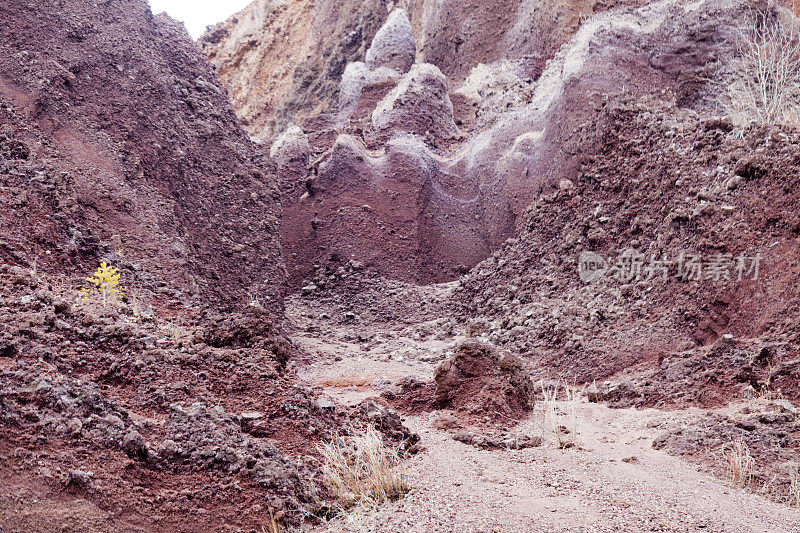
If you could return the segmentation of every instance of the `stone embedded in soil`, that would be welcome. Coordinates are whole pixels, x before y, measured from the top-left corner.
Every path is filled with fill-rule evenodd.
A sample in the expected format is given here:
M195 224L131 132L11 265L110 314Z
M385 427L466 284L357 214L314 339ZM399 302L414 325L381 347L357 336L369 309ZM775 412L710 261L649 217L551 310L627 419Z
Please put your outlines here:
M652 447L707 466L721 478L729 477L728 463L732 449L738 443L744 446L753 462L751 469L752 476L751 485L761 487L762 494L776 501L787 503L791 478L790 472L798 457L798 442L800 438L800 429L794 416L783 409L783 403L765 399L754 399L742 403L707 411L696 411L688 417L669 423L666 429L653 440Z
M76 469L72 469L68 471L68 475L65 487L68 488L75 488L83 490L91 490L95 488L91 473Z
M131 457L139 457L143 458L147 455L147 451L144 439L140 433L134 429L130 429L125 435L123 439L122 446L123 450Z
M485 432L474 430L460 430L452 438L459 442L485 449L503 449L518 450L540 446L543 441L540 436L530 435L512 435L493 432Z
M417 444L420 439L419 435L412 432L404 425L399 414L395 411L379 404L371 400L367 400L359 405L356 412L358 413L360 418L375 426L390 442L400 446L403 451L411 454L418 452Z

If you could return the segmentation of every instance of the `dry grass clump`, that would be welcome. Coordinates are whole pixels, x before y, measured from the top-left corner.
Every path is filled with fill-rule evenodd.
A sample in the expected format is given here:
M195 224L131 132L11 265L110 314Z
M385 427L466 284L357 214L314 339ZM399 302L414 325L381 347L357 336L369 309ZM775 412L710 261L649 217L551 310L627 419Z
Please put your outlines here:
M176 322L168 321L168 322L161 327L161 328L173 343L177 343L181 341L187 335L186 331L180 322L181 321Z
M755 462L746 443L740 438L731 445L724 453L727 470L727 476L730 483L734 488L741 489L747 488L750 484L753 478L755 471Z
M137 318L141 317L144 313L145 308L145 304L141 296L137 292L131 291L128 295L128 303L132 312L133 316Z
M561 385L557 383L547 385L541 382L541 390L544 407L544 426L551 429L555 437L557 446L562 449L578 446L577 413L577 405L580 400L580 391L576 388L570 387L565 383ZM560 389L564 391L564 400L560 405L557 400Z
M385 502L397 499L410 490L407 480L399 465L400 457L397 450L387 446L384 442L382 435L372 424L353 430L351 435L338 436L328 443L322 444L318 448L323 457L323 482L345 511L357 507L373 508Z
M269 512L270 516L269 522L265 525L261 526L262 533L286 533L286 530L276 518L274 514L270 508Z
M800 508L800 465L796 462L792 462L789 469L789 481L790 481L788 497L788 505L795 507Z
M248 306L255 307L261 307L260 301L257 293L253 292L249 292L247 297L248 299Z
M800 463L793 460L786 464L788 475L784 478L780 477L779 474L773 474L771 478L761 486L757 493L773 501L800 509Z
M728 61L724 72L718 81L716 89L724 109L737 125L743 126L753 123L778 123L799 126L800 122L800 37L794 29L783 29L775 18L761 14L752 24L751 28L741 31L736 44L736 56Z

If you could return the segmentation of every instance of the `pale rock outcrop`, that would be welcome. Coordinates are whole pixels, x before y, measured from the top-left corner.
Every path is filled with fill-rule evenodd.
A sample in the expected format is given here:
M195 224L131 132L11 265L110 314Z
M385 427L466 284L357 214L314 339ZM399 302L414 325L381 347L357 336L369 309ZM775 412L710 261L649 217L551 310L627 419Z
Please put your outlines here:
M470 74L461 86L450 95L452 100L459 98L471 104L475 110L476 118L476 129L482 129L490 125L498 117L512 110L521 108L530 101L535 86L531 79L526 77L524 73L524 66L518 61L504 60L490 64L480 64L473 68Z
M291 177L296 176L301 178L305 177L308 168L311 151L308 138L301 128L294 124L290 124L284 132L275 140L270 149L270 155L277 165L279 177Z
M354 62L348 64L345 70L340 83L338 108L336 115L336 124L341 127L352 117L365 86L398 80L402 74L397 71L387 67L382 67L372 70L363 62Z
M199 41L216 68L245 127L254 138L263 140L278 134L291 122L301 124L304 119L336 110L338 85L345 67L352 61L365 61L372 70L384 65L405 74L415 61L436 64L455 86L461 83L475 66L507 59L518 62L527 78L536 79L556 52L574 33L587 15L607 10L644 4L648 0L505 0L466 2L459 0L396 0L388 3L394 10L387 14L387 2L375 0L254 0L248 7L208 31Z
M372 70L382 67L387 67L403 73L408 72L415 61L416 53L416 46L412 27L405 9L395 9L388 17L384 24L375 36L366 54L366 64Z
M286 99L290 98L297 75L296 68L308 55L313 53L316 44L313 38L314 13L314 0L302 0L295 2L283 0L255 0L227 21L223 22L208 30L199 43L210 60L216 67L217 72L228 91L228 95L243 125L254 140L264 142L281 131L275 120L277 111Z
M304 119L335 110L338 85L345 67L350 62L362 60L374 37L387 18L386 2L377 0L254 0L251 4L225 21L211 28L199 39L199 43L217 70L244 127L255 140L268 143L291 123L302 124Z
M448 96L447 79L436 66L429 64L418 64L413 66L410 72L403 77L399 83L377 106L372 115L372 127L379 132L393 131L418 134L422 136L431 135L437 138L449 138L457 135L458 131L453 118L453 106Z
M413 32L406 11L402 9L394 9L375 36L366 54L365 62L350 62L345 69L339 87L339 97L336 115L336 124L340 128L352 117L363 91L364 87L394 82L411 69L415 61L416 49Z

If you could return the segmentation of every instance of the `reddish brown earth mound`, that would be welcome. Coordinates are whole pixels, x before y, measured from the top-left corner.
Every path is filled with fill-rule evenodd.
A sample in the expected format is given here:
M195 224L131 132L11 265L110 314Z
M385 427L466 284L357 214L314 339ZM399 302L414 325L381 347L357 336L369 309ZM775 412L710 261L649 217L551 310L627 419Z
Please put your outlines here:
M474 340L467 340L458 347L453 357L443 362L436 368L434 379L436 384L435 401L439 406L448 407L473 417L485 416L494 421L499 417L510 419L521 417L533 407L533 384L528 373L524 369L520 360L506 351L498 351L493 345Z
M63 527L93 531L186 531L261 528L272 509L287 522L300 522L324 505L311 492L319 481L317 460L310 457L318 440L340 428L349 417L319 403L286 366L298 353L280 333L284 273L279 242L279 205L272 166L255 149L240 126L211 65L179 24L165 17L154 17L143 0L116 2L13 2L0 5L0 386L0 421L3 489L0 522L5 531L51 531ZM76 291L101 260L119 267L126 300L108 308L76 304Z
M64 501L62 509L84 499L96 506L108 526L90 526L91 530L131 529L185 531L235 525L252 527L266 520L269 508L296 521L313 508L309 482L316 467L299 465L286 457L304 454L312 442L339 427L341 415L319 407L310 390L296 387L296 379L282 369L290 348L278 335L266 310L252 306L243 313L222 319L210 315L199 323L171 323L135 314L127 307L97 311L72 305L60 288L26 270L4 265L0 271L3 356L0 360L0 411L3 457L13 453L14 461L4 462L3 478L27 479L7 488L2 524L10 531L52 529L53 514L34 512L11 496L35 486L38 499Z
M209 308L196 320L140 315L127 305L103 310L72 304L69 294L47 277L3 264L0 277L0 455L14 458L0 467L5 493L0 498L0 524L8 531L54 530L63 514L75 508L74 529L93 531L176 531L259 530L273 512L285 523L302 523L328 511L315 445L357 423L372 423L393 443L412 453L418 438L405 428L396 413L370 403L348 411L322 402L286 368L288 359L299 354L277 331L268 311L255 304L224 316ZM30 494L53 507L30 505Z
M652 101L636 103L613 100L605 104L598 118L585 124L578 132L584 151L580 170L553 190L539 194L525 216L519 235L462 279L461 297L473 315L487 318L488 338L502 347L531 358L540 371L587 383L626 373L636 374L636 386L625 393L628 401L650 405L676 401L716 405L765 386L778 387L796 401L798 338L795 320L800 303L797 237L800 225L796 211L800 137L796 130L774 126L738 129L721 119L701 119L697 114ZM586 283L579 278L578 257L585 250L600 254L608 269L598 281ZM702 255L701 272L678 278L681 253ZM642 254L628 272L618 256L631 247ZM669 261L666 277L663 269L646 276L652 258ZM752 269L755 255L761 256L757 280ZM716 274L712 263L716 256L723 265ZM739 257L750 257L739 273Z
M88 274L102 259L123 268L127 279L167 304L200 297L228 306L240 305L251 292L269 309L280 310L283 278L278 237L280 215L273 175L239 125L214 70L180 25L165 17L154 17L143 0L96 4L78 1L66 8L62 2L5 2L0 8L0 138L3 181L0 260L26 266L36 263L42 272Z
M740 485L779 502L794 506L796 502L792 492L792 479L798 475L798 459L800 455L800 427L797 410L788 400L763 398L734 405L730 408L699 414L681 424L674 424L655 439L652 445L654 449L662 449L702 465L720 478L730 479L732 474L730 459L739 450L748 453L753 461L751 471L741 481Z

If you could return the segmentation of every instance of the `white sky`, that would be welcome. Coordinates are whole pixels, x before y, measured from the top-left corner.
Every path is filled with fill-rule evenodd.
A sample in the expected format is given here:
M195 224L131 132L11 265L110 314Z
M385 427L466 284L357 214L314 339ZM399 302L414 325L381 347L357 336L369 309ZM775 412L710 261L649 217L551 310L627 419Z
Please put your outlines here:
M253 0L149 0L153 13L157 14L165 11L173 18L183 22L191 36L196 39L204 32L206 26L215 24L226 19L231 15L239 11Z

